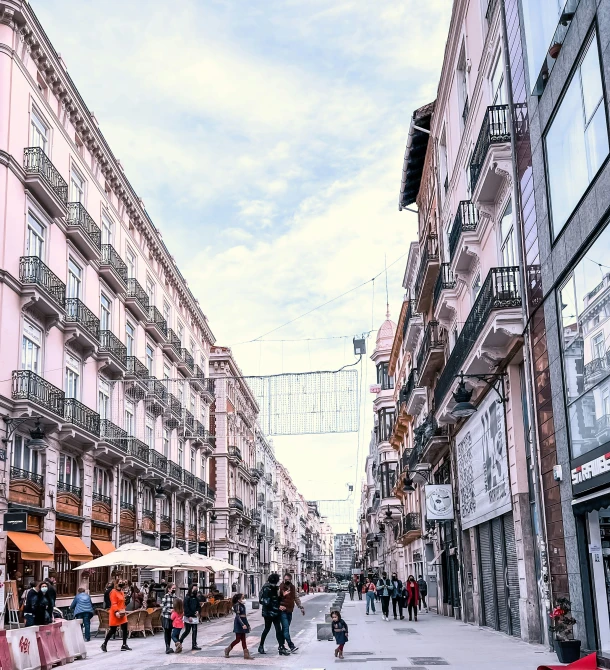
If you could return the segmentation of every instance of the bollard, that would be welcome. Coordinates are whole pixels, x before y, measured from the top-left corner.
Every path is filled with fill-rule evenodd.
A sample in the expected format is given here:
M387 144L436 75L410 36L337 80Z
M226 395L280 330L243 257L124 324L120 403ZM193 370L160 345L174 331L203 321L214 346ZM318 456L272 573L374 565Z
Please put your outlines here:
M14 670L39 670L41 666L36 634L39 627L33 626L19 629L4 631L9 648ZM4 668L4 661L2 661L2 668Z
M87 654L80 619L70 620L64 620L60 621L61 627L61 632L65 649L67 653L68 658L76 658L85 659Z
M318 641L323 641L332 640L333 638L331 627L331 625L326 623L322 624L320 622L317 626L317 637Z

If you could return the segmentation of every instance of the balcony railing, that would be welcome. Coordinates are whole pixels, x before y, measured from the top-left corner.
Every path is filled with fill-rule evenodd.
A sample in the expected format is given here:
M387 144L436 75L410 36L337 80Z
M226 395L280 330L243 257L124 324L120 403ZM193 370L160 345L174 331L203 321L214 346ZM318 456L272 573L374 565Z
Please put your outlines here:
M235 497L231 497L228 501L229 503L229 507L235 509L237 509L243 512L244 511L244 507L243 503L240 498Z
M43 475L36 473L29 472L29 471L14 467L11 467L10 472L10 476L11 480L19 479L24 480L28 480L41 487L43 486Z
M435 307L443 290L455 288L456 284L455 278L449 266L449 263L442 263L440 272L437 278L434 289L433 300L433 306Z
M168 472L169 476L179 481L182 481L182 470L181 466L174 462L168 459Z
M456 214L449 236L449 249L450 259L452 260L454 256L459 240L463 232L474 231L477 227L479 218L478 211L473 203L467 199L459 203Z
M472 156L470 165L471 183L471 187L474 192L489 148L492 144L510 142L510 130L508 114L508 105L496 105L487 108L481 128Z
M125 285L127 285L128 277L128 269L126 264L111 244L102 244L101 249L101 265L108 265L115 271Z
M122 451L127 452L128 448L128 436L127 432L107 419L102 419L100 422L100 437L117 447Z
M181 348L180 352L181 358L189 369L192 371L194 370L194 360L192 355L189 350L185 348Z
M489 272L463 327L456 343L435 388L435 403L438 408L451 387L456 376L461 370L463 363L476 342L492 311L499 309L512 309L521 307L522 303L519 285L519 267L508 267L492 268Z
M64 416L65 420L79 427L96 436L100 435L100 416L95 412L74 398L65 398L64 403Z
M423 372L427 357L431 350L435 348L441 348L445 346L446 341L445 330L444 332L436 321L432 321L427 325L419 350L417 360L417 369Z
M65 298L66 322L77 323L83 327L88 333L96 339L99 339L100 325L100 321L88 307L78 298Z
M171 328L167 328L167 343L171 346L179 357L181 354L181 341L176 334Z
M79 228L85 233L95 247L99 250L101 249L101 233L100 229L84 207L80 202L72 202L68 204L67 222L68 228Z
M127 347L109 330L101 330L99 335L100 343L99 348L100 352L107 352L114 356L125 368L127 364Z
M431 262L438 261L439 255L438 237L434 232L427 235L424 243L421 248L421 257L415 287L415 293L418 298L420 291L427 268Z
M128 375L137 377L141 379L146 379L149 377L149 373L148 369L137 357L133 356L127 356L126 360L127 362L127 371Z
M142 441L138 439L133 437L128 437L128 453L132 456L146 463L150 462L149 461L149 454L150 450L148 446Z
M39 175L62 203L67 204L68 196L68 185L55 167L41 147L30 147L24 149L24 169L27 174Z
M126 297L136 299L143 311L147 313L149 312L149 298L144 289L135 278L127 278L127 290Z
M82 498L82 487L78 487L58 480L57 484L57 488L58 492L64 492L69 493L80 499Z
M156 469L166 473L168 466L168 459L164 455L153 449L150 449L150 464Z
M154 324L161 332L165 338L167 336L167 323L163 316L157 308L152 304L149 309L149 314L148 323Z
M95 502L100 502L109 506L112 506L112 500L110 496L107 496L97 492L93 492L92 497L92 501Z
M66 285L36 256L28 256L20 258L19 270L20 280L23 284L32 284L44 289L53 300L60 308L64 308L65 303Z
M64 406L65 396L64 392L33 372L28 370L18 370L12 372L12 400L25 400L32 401L59 416L63 418L64 414Z

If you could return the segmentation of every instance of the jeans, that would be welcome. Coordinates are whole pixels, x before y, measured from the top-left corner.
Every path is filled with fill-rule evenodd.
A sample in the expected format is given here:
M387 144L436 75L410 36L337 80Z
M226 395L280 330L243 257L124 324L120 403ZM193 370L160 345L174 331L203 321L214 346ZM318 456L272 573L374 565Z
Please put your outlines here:
M290 634L290 627L292 620L292 612L282 611L280 615L280 619L281 623L283 636L288 645L291 649L295 646L291 639Z
M420 592L419 604L419 608L421 611L422 607L422 603L427 610L427 604L426 600L427 594L421 594Z
M366 596L366 612L368 615L369 611L369 607L373 608L372 609L372 612L375 613L375 595L373 591L367 591Z
M198 624L193 624L185 623L185 627L180 639L181 644L189 634L192 630L192 648L197 647L197 640Z
M260 646L264 646L265 639L270 630L272 625L273 625L275 629L276 637L279 647L284 647L284 636L282 630L280 618L279 616L275 617L264 617L265 625L263 632L261 635Z
M395 619L397 615L396 611L397 603L398 605L400 618L404 617L403 616L403 601L401 597L396 597L398 598L392 598L393 614L393 615Z
M83 612L75 615L75 618L82 620L84 629L84 636L86 641L90 641L90 621L93 614L90 612Z
M389 607L390 595L386 596L382 595L381 597L382 605L382 612L383 616L389 617Z

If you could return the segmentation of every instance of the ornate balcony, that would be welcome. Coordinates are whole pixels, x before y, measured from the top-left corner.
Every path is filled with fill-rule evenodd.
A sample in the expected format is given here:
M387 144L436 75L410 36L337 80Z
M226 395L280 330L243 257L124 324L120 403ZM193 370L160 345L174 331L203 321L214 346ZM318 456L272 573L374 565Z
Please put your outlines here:
M447 304L447 300L454 296L454 290L457 284L455 277L448 263L442 263L440 271L435 284L433 298L433 312L436 319L443 321L452 318L455 309Z
M101 364L100 369L104 370L105 374L112 378L118 378L123 376L127 370L127 350L125 345L109 330L101 330L99 336L100 342L97 357Z
M79 298L66 298L65 303L65 325L64 332L65 342L77 348L84 353L84 359L95 353L99 345L100 320L86 306Z
M449 234L449 250L451 267L456 271L467 271L477 252L476 245L480 242L479 235L479 216L478 211L473 202L465 200L459 203L451 230Z
M188 349L182 347L180 350L180 357L177 363L177 367L180 372L189 377L193 374L194 370L194 360L191 354Z
M421 514L417 513L408 513L401 517L400 523L395 528L394 532L396 541L401 545L405 546L417 539L421 537L422 532L421 525Z
M128 436L127 432L107 419L102 419L100 422L100 442L110 445L119 451L125 453L128 451Z
M68 185L44 151L38 147L24 148L24 159L25 185L27 189L33 192L38 200L54 219L67 215Z
M163 316L155 306L151 305L149 309L148 318L145 325L146 332L158 343L164 343L168 330L166 321Z
M425 386L430 385L436 372L442 367L445 359L446 333L437 322L433 321L427 325L420 347L417 358L418 381L420 385Z
M523 328L522 304L519 283L519 267L501 267L491 269L484 282L435 387L434 396L439 421L453 422L449 412L454 403L450 392L454 386L456 376L462 371L467 374L477 374L486 373L505 358L520 338Z
M147 321L150 307L149 302L149 298L144 289L135 278L127 278L127 290L125 296L125 305L134 315L139 320L143 322Z
M113 246L109 244L101 244L101 256L99 274L115 292L124 294L127 288L128 274L128 270L127 266Z
M12 372L12 399L15 401L26 401L34 404L63 419L64 415L64 408L65 396L64 392L33 372L28 370L18 370Z
M100 229L84 207L80 202L70 202L67 207L68 207L66 222L66 235L75 245L87 260L96 260L100 258L101 252L101 233Z
M65 398L64 403L64 417L67 422L82 429L92 436L96 437L100 437L100 416L95 412L74 398Z
M415 299L416 303L415 307L417 312L423 313L427 311L431 303L434 285L439 271L440 265L438 238L436 233L429 233L420 245L420 262L415 287Z
M511 175L511 158L509 112L507 104L487 107L480 131L472 156L470 165L471 187L473 194L472 200L476 203L493 203L504 178Z
M20 257L19 270L19 277L22 284L21 296L22 300L22 309L33 308L45 317L47 328L59 322L64 313L66 288L65 284L36 256Z
M181 360L181 351L182 345L180 340L171 328L167 328L166 341L163 342L163 352L175 363Z
M149 373L148 369L137 357L133 356L127 356L126 358L127 366L126 377L132 378L136 378L141 380L145 380L149 378Z

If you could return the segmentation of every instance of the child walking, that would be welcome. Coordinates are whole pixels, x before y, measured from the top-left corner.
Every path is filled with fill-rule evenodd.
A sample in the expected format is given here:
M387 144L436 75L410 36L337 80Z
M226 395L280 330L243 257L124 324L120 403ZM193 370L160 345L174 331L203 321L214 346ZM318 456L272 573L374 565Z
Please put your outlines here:
M333 635L338 646L335 650L335 658L344 659L343 653L343 649L348 640L348 627L344 620L342 619L339 611L333 611L331 614L332 622L331 626Z
M246 615L246 607L244 601L244 595L240 593L235 593L232 598L233 611L235 612L235 615L233 631L235 635L235 639L224 651L224 655L228 658L232 649L241 642L245 660L254 660L247 647L246 636L250 631L250 627Z
M184 613L183 600L179 598L175 598L173 604L173 609L171 615L172 629L171 638L175 644L175 653L182 653L182 644L180 641L180 636L184 628L184 624L183 617Z

